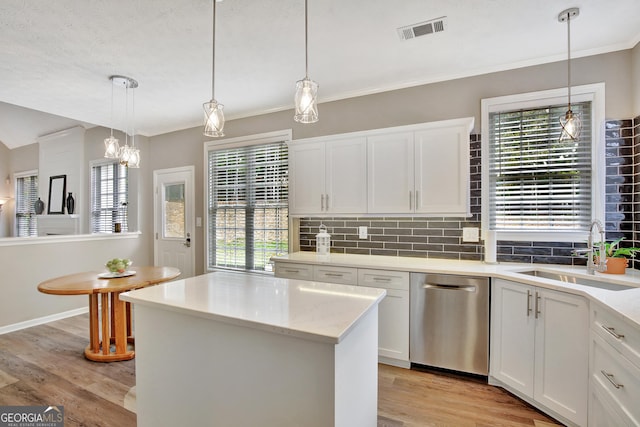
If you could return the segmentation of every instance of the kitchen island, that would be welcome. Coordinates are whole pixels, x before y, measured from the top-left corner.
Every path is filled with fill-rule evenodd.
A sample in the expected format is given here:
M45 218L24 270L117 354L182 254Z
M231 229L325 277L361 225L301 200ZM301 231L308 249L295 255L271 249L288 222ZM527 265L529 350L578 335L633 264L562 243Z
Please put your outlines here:
M276 278L250 274L217 272L122 294L121 299L134 304L136 335L136 383L138 426L208 425L213 426L375 426L377 422L377 362L378 304L386 294L380 289Z

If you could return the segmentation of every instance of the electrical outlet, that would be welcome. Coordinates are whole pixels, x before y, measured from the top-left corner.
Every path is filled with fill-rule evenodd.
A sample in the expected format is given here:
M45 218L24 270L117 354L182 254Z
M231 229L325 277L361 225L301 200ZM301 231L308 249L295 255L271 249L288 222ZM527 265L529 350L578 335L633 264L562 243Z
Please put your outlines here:
M479 228L475 227L463 227L462 230L462 241L465 242L479 242Z
M367 239L368 235L367 232L367 226L359 226L358 229L358 234L360 239Z

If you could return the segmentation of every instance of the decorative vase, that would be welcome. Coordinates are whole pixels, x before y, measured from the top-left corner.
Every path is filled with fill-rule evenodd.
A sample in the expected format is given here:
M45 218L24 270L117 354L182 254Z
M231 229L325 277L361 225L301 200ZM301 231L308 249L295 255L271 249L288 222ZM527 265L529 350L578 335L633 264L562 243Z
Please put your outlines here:
M66 201L67 214L73 214L75 209L75 200L73 197L71 192L69 192Z
M614 274L625 274L625 271L628 264L628 258L616 258L606 257L606 269L603 273Z
M34 203L34 209L36 214L39 215L43 213L44 209L44 203L39 197Z

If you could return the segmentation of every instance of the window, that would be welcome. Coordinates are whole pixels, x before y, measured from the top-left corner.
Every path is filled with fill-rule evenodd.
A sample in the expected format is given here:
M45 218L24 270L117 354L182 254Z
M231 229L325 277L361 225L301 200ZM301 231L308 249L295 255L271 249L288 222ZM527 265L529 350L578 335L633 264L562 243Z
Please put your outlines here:
M599 175L604 176L604 169L599 173L598 135L593 126L598 110L597 99L593 96L581 96L572 105L573 112L579 114L583 123L581 136L577 142L559 142L561 127L558 120L566 112L567 106L562 97L549 97L549 92L543 92L539 99L535 99L534 94L525 94L529 99L524 102L514 102L514 97L507 97L509 102L484 103L502 99L483 100L483 227L501 233L500 238L539 240L571 240L582 239L577 234L586 232L593 218L602 218L597 206L604 192L599 190ZM560 239L557 233L564 233Z
M15 237L24 237L37 236L37 217L35 211L35 203L38 198L38 178L37 171L30 171L21 173L15 174L16 215L15 232Z
M210 145L208 153L208 267L263 271L267 270L270 257L276 254L288 251L288 152L286 144L281 138L268 138L268 142L255 145L228 146Z
M92 162L91 167L91 212L90 229L92 233L112 233L118 226L122 232L128 231L128 168L116 162L101 162Z

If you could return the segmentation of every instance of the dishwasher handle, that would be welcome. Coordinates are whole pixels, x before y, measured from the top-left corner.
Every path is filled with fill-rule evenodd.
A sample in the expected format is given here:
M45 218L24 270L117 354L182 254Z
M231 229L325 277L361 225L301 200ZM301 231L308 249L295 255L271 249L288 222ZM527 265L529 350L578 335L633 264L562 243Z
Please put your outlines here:
M422 285L422 289L429 289L446 290L459 291L476 292L476 286L472 285L447 285L432 283L426 283Z

